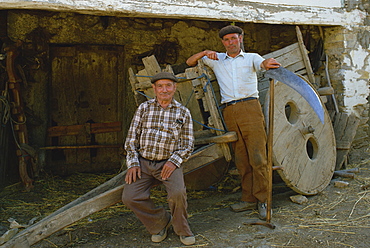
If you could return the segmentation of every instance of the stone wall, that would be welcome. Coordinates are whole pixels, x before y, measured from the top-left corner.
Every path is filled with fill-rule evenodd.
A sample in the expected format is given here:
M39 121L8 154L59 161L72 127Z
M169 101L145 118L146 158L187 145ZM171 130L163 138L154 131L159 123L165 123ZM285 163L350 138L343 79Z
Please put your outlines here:
M370 50L370 36L369 27L331 27L325 28L325 50L328 55L331 81L335 90L341 112L353 113L361 119L359 127L355 138L357 142L365 141L369 135L369 128L368 124L369 116L369 105L368 100L369 92Z

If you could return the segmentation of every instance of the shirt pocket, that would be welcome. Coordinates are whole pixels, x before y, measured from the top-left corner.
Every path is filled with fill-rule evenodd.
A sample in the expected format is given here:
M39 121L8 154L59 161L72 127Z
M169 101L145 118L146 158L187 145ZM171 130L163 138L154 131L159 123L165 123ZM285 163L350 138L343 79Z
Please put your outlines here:
M173 135L173 139L176 141L178 141L180 138L181 129L183 125L184 121L183 119L176 119L176 121L172 123L173 124L169 127L171 128L169 128Z

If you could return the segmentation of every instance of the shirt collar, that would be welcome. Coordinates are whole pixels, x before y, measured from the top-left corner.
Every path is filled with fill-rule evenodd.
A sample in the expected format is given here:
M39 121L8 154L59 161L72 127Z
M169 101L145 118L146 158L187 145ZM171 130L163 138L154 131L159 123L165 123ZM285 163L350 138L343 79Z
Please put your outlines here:
M245 53L241 50L239 54L238 55L234 57L235 58L240 56L244 57ZM225 60L229 58L229 59L233 59L234 58L232 57L227 54L227 51L225 54L225 59L224 57Z
M173 98L171 103L169 104L167 108L178 107L181 105L179 102L178 102ZM149 100L152 104L156 104L157 106L161 107L161 106L157 100L156 98L156 97Z

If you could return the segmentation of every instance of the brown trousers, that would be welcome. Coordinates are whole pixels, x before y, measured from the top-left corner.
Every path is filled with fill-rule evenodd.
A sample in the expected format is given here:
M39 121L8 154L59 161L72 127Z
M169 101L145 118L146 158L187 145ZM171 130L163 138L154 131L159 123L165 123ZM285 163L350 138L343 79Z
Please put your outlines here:
M267 140L265 129L265 122L260 103L257 99L249 100L250 101L239 102L233 105L229 105L223 110L223 114L228 130L237 132L238 140L232 144L235 155L235 164L241 176L242 197L241 201L254 202L266 202L268 193L268 181L267 158L266 146Z
M166 161L158 162L150 161L140 157L140 164L142 173L141 177L142 178L131 184L126 184L123 191L122 200L125 205L132 210L139 219L144 225L150 234L158 234L167 224L171 215L166 211L164 207L156 207L152 200L150 198L150 189L160 181L165 185L167 193L167 201L173 218L172 223L175 233L179 235L189 236L193 235L190 229L187 219L187 199L183 173L181 168L176 169L168 179L164 181L162 180L160 175L162 168Z

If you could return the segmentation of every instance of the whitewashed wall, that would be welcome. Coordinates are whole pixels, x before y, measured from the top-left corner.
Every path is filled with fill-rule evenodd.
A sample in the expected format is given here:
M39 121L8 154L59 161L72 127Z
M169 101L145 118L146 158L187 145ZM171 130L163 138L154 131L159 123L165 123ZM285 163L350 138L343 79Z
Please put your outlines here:
M344 81L343 82L345 93L344 104L346 107L347 112L353 112L359 115L358 110L358 106L367 104L370 93L369 82L370 84L370 46L365 47L354 40L350 33L345 41L345 50L349 51L344 55L343 64L344 68L348 68L347 70L343 70ZM370 32L370 27L368 27L368 32Z
M282 5L280 4L286 5L297 6L311 6L322 7L326 7L335 8L333 7L341 8L343 4L342 1L343 0L309 0L311 1L303 0L253 0L254 2L265 3L275 4Z
M185 18L223 20L229 20L245 22L268 23L303 24L332 25L361 25L367 13L356 10L347 12L340 8L333 7L340 7L341 0L312 0L308 1L300 0L271 0L267 1L257 0L252 1L240 0L235 1L225 0L213 1L215 0L0 0L0 8L19 9L39 9L61 11L70 11L93 14L123 16L150 17L162 17ZM295 5L288 5L296 3Z

